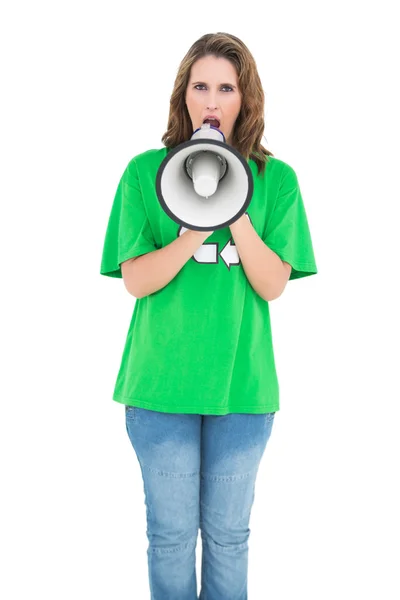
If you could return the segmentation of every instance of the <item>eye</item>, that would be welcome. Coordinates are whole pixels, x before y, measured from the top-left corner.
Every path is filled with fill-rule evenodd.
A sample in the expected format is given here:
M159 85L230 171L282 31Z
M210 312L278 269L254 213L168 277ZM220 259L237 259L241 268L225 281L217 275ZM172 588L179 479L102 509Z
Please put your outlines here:
M230 86L223 86L222 90L227 88L231 91L233 91L233 88ZM205 87L205 85L201 84L197 84L195 87L196 90L199 87ZM200 89L199 91L201 91Z

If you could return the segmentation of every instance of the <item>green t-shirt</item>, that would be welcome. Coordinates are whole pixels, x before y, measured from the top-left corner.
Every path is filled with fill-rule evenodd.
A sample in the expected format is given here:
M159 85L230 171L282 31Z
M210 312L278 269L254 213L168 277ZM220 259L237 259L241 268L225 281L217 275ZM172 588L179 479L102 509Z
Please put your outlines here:
M279 388L274 358L269 309L269 304L255 292L247 278L236 249L230 230L228 226L211 234L195 254L165 287L141 299L136 299L113 395L116 402L162 412L223 415L230 413L263 413L279 411ZM120 262L166 247L186 230L171 219L162 208L156 195L156 174L168 150L164 148L147 150L131 159L121 177L115 196L106 231L100 273L106 276L122 278ZM247 161L253 174L254 192L246 213L259 236L280 258L292 265L291 280L315 274L317 270L309 228L297 177L292 167L277 158L269 156L264 175L258 175L256 163L251 159Z

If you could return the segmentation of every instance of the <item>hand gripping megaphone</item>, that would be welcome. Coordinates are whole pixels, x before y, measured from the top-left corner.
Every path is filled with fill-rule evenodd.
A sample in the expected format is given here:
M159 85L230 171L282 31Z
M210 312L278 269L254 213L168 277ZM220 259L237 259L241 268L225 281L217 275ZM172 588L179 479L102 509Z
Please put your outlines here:
M200 231L214 231L228 226L244 214L252 198L254 186L252 172L244 157L233 147L225 143L225 136L220 130L208 124L204 124L196 130L189 141L184 142L168 152L157 171L156 182L156 193L162 208L175 222L189 229Z

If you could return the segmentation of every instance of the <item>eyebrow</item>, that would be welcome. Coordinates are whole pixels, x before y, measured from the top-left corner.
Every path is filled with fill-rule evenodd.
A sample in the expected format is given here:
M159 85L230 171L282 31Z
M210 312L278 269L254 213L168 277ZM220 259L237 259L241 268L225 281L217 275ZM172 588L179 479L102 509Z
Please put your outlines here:
M224 86L229 86L235 89L236 89L236 86L230 83L222 83L219 85ZM196 81L198 82L192 82L192 85L200 84L204 85L208 85L206 83L201 81Z

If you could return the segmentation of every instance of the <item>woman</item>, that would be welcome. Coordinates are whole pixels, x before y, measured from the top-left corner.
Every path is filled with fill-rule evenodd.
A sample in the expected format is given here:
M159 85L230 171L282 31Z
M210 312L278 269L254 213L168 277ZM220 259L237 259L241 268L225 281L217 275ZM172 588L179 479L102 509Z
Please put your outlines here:
M202 539L201 600L244 600L247 596L249 519L254 499L256 475L279 407L279 391L273 352L268 302L281 295L288 281L317 273L308 223L296 174L292 167L275 157L260 144L264 128L264 96L254 59L243 42L231 34L205 34L189 49L179 69L171 99L168 129L162 139L166 147L146 151L132 158L121 177L110 216L102 256L101 275L123 278L126 289L137 298L112 399L125 405L126 429L139 462L143 478L147 519L149 581L152 600L197 600L196 547L199 527ZM227 227L213 232L194 231L178 226L160 206L155 189L157 170L169 150L190 139L208 115L214 116L227 142L245 157L253 175L254 192L246 213ZM215 254L215 260L200 260L205 239Z

